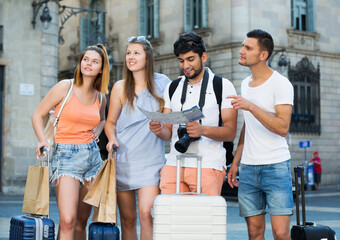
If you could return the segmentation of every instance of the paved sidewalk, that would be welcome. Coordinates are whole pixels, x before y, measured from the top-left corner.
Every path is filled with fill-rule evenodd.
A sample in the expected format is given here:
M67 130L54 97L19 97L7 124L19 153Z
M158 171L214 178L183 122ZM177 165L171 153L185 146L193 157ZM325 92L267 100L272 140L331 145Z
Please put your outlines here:
M306 191L306 217L307 221L313 221L317 223L329 226L335 230L339 239L340 235L340 190L335 186L321 186L321 191ZM10 220L12 216L21 215L22 202L23 196L7 196L0 193L0 240L9 239L9 234ZM244 219L238 216L239 209L237 201L235 199L227 199L228 208L227 209L227 236L228 240L243 240L248 239L246 225ZM56 224L56 233L58 227L59 217L56 202L54 197L51 197L50 206L50 217ZM265 236L267 240L272 239L270 221L270 216L266 214L267 223ZM291 225L296 224L296 217L294 213L291 219ZM138 221L138 231L140 227ZM118 222L118 226L120 226L120 222Z

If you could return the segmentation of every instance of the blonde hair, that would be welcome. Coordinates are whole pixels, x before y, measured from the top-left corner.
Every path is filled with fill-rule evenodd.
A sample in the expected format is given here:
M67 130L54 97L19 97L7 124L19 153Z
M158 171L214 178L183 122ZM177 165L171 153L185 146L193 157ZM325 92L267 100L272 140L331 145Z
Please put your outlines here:
M74 84L77 86L81 86L83 83L83 76L81 72L81 60L82 62L84 56L87 51L95 51L101 56L102 60L102 72L98 74L93 84L93 86L96 90L102 92L100 93L107 94L108 92L108 88L109 80L110 76L109 63L107 52L105 46L101 44L97 44L97 45L88 46L83 52L79 60L76 68L74 74Z
M135 43L141 44L146 54L145 77L147 85L147 89L151 95L155 98L159 105L159 112L162 112L164 107L165 102L163 98L157 95L155 91L154 77L154 73L153 56L152 47L149 41L144 37L129 37L128 42L126 49L130 44ZM135 93L135 84L133 76L133 73L129 70L127 66L126 61L124 61L123 73L124 83L124 91L123 95L128 105L129 110L134 109L133 101L136 96L137 99L137 95Z

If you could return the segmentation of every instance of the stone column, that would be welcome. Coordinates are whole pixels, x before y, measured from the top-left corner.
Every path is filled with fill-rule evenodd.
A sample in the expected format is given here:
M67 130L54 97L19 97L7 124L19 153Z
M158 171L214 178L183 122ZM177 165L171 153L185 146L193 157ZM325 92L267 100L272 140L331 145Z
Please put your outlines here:
M250 22L251 17L250 16L251 7L250 0L232 0L231 9L231 15L232 13L231 20L232 18L231 26L232 44L233 42L232 51L232 75L233 83L239 95L240 93L240 89L241 81L247 76L249 71L248 68L239 65L238 63L240 55L239 56L239 51L241 48L241 44L250 28L251 23Z
M251 10L251 5L250 0L231 0L231 36L232 42L231 53L232 57L231 64L232 71L231 78L236 89L238 95L241 95L240 89L242 80L248 75L250 75L249 68L242 66L238 64L240 56L239 51L242 45L241 44L246 37L246 33L250 30L251 22L251 18L250 14ZM237 124L238 128L238 134L240 131L243 125L243 115L239 113L239 115ZM234 141L235 145L235 150L236 148L239 134L238 135L237 133L237 137Z
M50 89L53 86L57 83L58 71L58 45L59 47L58 38L59 29L58 20L58 6L56 2L49 1L48 5L52 19L50 26L46 29L42 28L42 36L41 43L42 52L41 50L42 55L41 60L41 97L43 98L47 93Z
M252 0L232 0L231 9L231 17L232 21L231 24L231 28L232 42L238 42L243 40L245 35L250 29L250 17L251 19L250 12L250 1Z

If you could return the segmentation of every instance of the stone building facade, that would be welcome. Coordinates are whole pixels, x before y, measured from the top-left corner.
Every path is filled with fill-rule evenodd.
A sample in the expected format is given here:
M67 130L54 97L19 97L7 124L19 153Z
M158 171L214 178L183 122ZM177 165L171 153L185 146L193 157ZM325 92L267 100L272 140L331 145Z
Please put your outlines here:
M49 7L52 18L52 22L47 30L43 30L39 17L34 30L31 22L32 18L32 3L24 0L0 0L0 24L2 29L1 40L0 40L2 47L0 57L2 96L1 101L2 107L1 118L2 122L1 129L2 133L1 138L1 191L5 193L23 193L27 171L29 165L34 165L36 158L34 149L37 142L31 123L31 117L33 112L47 92L57 81L58 69L58 47L57 43L58 31L58 8L56 3L49 3Z
M124 60L126 41L129 36L145 35L149 37L154 49L155 63L155 70L167 75L172 79L176 78L180 73L177 61L172 52L172 45L180 33L193 30L203 37L207 45L208 59L207 64L215 73L231 80L239 94L241 81L250 74L249 69L238 65L239 50L247 32L255 28L263 29L272 34L275 44L275 55L270 61L272 67L293 81L297 101L294 110L294 123L287 137L292 155L292 166L304 163L305 156L310 159L313 151L318 151L323 163L322 184L340 184L340 165L339 161L340 149L340 65L340 3L336 0L321 1L317 0L267 0L259 1L237 0L155 0L151 1L141 0L122 1L118 0L72 0L47 3L53 18L51 26L43 31L39 20L34 30L30 22L32 11L31 5L23 0L10 1L2 0L0 4L0 26L4 25L3 38L4 47L0 57L0 65L5 67L2 107L2 139L1 184L3 192L23 192L23 182L16 179L24 179L27 171L28 162L33 162L36 138L31 127L30 116L49 87L59 79L70 77L85 40L91 38L91 29L84 23L95 24L96 14L83 12L69 18L63 26L62 33L65 43L61 45L57 43L61 14L58 21L58 4L82 8L97 7L106 12L100 21L113 61L111 73L111 86L122 77L122 64ZM29 96L19 94L20 83L34 84L34 94ZM299 141L311 141L311 147L305 149L299 147ZM237 122L240 130L243 121L241 111ZM285 59L287 66L279 66L279 61Z

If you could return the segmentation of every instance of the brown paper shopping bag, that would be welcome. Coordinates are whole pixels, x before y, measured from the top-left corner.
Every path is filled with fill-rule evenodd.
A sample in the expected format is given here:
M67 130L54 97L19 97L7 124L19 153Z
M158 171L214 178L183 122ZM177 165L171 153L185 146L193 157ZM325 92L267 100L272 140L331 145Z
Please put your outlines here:
M113 158L111 152L106 164L103 169L103 173L101 176L98 174L97 178L91 187L88 193L84 198L84 202L88 203L94 206L94 210L93 214L92 221L95 221L109 223L117 223L117 218L116 183L116 176L115 157L115 153ZM100 194L100 198L98 204L97 203L98 197ZM98 180L98 184L94 184ZM87 195L92 195L90 197Z
M106 161L103 161L102 165L92 185L85 197L84 196L83 202L84 202L95 207L98 207L100 202L101 197L104 190L105 185L109 174L109 168L106 167L108 162L108 160L104 160Z
M104 191L98 207L94 207L93 218L92 216L92 221L104 222L109 223L117 223L117 215L116 208L117 210L116 193L116 180L115 163L113 159L109 159L108 166L110 170L110 173L108 178L107 179L106 186L104 187Z
M24 197L23 204L22 212L33 214L42 215L49 215L49 175L48 166L29 166L27 177Z

